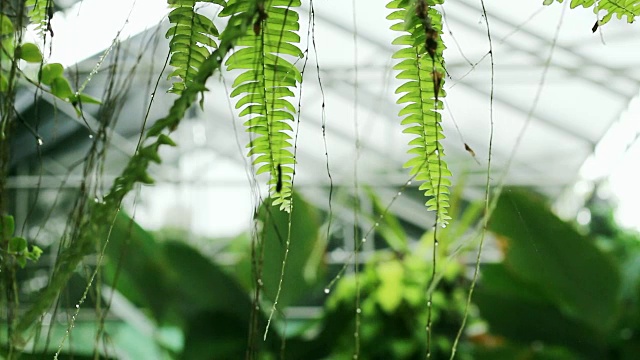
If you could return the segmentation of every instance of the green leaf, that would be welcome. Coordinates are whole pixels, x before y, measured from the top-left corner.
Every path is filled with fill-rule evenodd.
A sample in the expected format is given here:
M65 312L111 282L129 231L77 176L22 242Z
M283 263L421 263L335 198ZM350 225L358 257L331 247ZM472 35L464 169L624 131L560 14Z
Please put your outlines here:
M5 77L3 73L0 73L0 92L5 92L8 90L9 86L8 80Z
M323 251L314 251L315 247L319 244L320 228L317 211L309 204L300 197L296 197L294 210L291 214L291 231L292 237L283 282L284 286L278 302L280 308L294 304L310 292L319 277ZM264 225L262 235L264 246L263 274L264 294L270 300L274 300L276 294L286 247L286 240L288 229L289 214L278 210L270 204L263 203L259 211L259 218ZM250 280L251 257L246 255L243 260L246 275ZM244 253L249 255L251 251ZM255 284L249 284L250 288Z
M58 63L50 63L52 64L47 64L43 66L40 75L40 80L42 84L50 86L52 85L54 79L63 75L64 69L62 65Z
M4 36L5 35L13 34L14 30L13 24L9 18L3 14L0 14L0 35Z
M481 315L488 323L492 333L497 335L501 335L512 341L527 344L537 341L552 345L560 345L571 348L587 358L606 358L602 352L605 347L604 329L597 330L587 325L578 317L569 316L560 309L553 299L545 294L544 285L533 284L521 278L509 268L507 264L483 264L481 283L474 294L474 303L478 306ZM584 313L582 317L591 315ZM533 252L530 256L535 257Z
M28 243L27 243L26 239L25 239L21 237L14 237L9 241L9 245L8 250L10 253L19 254L27 250Z
M9 215L4 215L2 216L2 220L0 223L0 231L4 239L10 238L13 234L15 230L15 222L13 216Z
M23 254L16 256L15 259L18 264L21 268L23 268L25 267L27 263L27 259L25 255Z
M491 231L502 236L506 243L507 253L504 262L513 275L522 281L538 288L550 299L560 312L595 329L605 331L613 326L619 307L618 296L620 289L620 274L612 259L597 248L593 241L577 232L571 225L559 219L540 198L531 193L516 189L505 189L494 211L489 227Z
M294 158L291 150L290 137L287 133L292 131L296 112L295 108L287 97L295 96L292 91L303 80L299 70L283 56L304 57L297 44L301 40L296 32L299 28L299 15L294 9L299 1L289 1L284 4L280 1L270 1L265 4L263 17L238 40L238 47L225 62L228 70L240 69L244 70L234 81L231 97L242 95L235 108L244 107L239 116L248 118L244 123L248 131L258 136L250 142L248 156L255 156L253 163L258 166L256 173L268 173L272 204L279 204L281 210L289 211L291 187L291 176L280 176L278 168L283 164L292 163ZM230 0L220 16L238 15L252 8L249 3L236 0Z
M411 175L416 175L415 179L422 182L420 188L429 199L425 204L430 211L435 211L438 224L445 226L450 218L448 211L449 206L448 197L451 176L440 142L445 138L440 124L441 118L439 111L443 109L441 100L445 95L441 89L444 81L444 71L442 59L443 51L441 14L433 7L427 6L426 18L419 18L414 1L393 1L388 3L387 8L398 9L386 18L401 21L390 27L402 33L392 44L401 46L391 58L402 60L393 67L398 73L395 78L408 80L397 88L396 93L404 95L396 102L400 104L408 103L398 115L409 115L401 121L401 125L411 125L402 132L413 135L408 153L416 155L403 166L409 167ZM435 48L428 50L424 44L427 37L435 39ZM438 89L434 89L436 78L440 85Z
M381 284L376 289L376 296L379 306L388 314L393 314L396 310L402 301L404 292L403 287L404 269L401 263L397 259L380 264L376 269Z
M21 58L26 61L32 63L41 63L43 58L39 48L35 44L31 43L24 43L19 49L18 54L19 52Z
M83 104L101 104L100 100L88 95L84 94L74 94L70 99L71 102L75 102L79 101Z
M31 250L26 253L27 258L33 261L38 261L43 252L43 250L37 246L33 245Z
M74 96L74 93L69 82L66 78L60 76L53 79L51 83L51 91L53 95L63 100L68 101Z

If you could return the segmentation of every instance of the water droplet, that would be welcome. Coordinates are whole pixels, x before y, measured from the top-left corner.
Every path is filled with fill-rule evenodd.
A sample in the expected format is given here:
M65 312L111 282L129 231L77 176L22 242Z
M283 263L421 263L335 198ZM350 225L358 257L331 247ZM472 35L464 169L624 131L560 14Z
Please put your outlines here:
M368 240L366 238L362 238L362 243L364 243Z
M37 143L40 147L41 146L43 145L43 141L42 138L38 137L37 139Z
M354 334L354 338L355 336L356 338L360 336L359 335L356 331ZM357 357L358 356L354 355L354 359L357 359Z
M442 224L441 226L442 228L446 228L447 225L446 224Z
M340 279L341 277L341 276L339 273L336 277L336 279Z
M379 225L379 224L377 221L375 224L375 227L378 227Z
M431 307L431 301L428 301L427 304L428 307Z
M93 135L91 133L89 136L89 139L93 139Z
M75 306L78 310L80 306L81 305L77 304Z
M259 306L256 305L255 308L255 310L259 310L260 309Z
M362 312L361 308L357 308L356 311L356 313L360 314Z
M397 196L401 196L402 194L402 192L398 192L397 195Z
M429 326L426 326L425 330L428 331L429 331Z
M439 243L436 239L434 245L437 246L439 245Z
M407 181L407 186L412 184L412 181Z
M325 288L324 291L325 294L329 294L330 293L330 289L329 288Z
M263 286L263 283L262 279L258 279L258 281L257 282L259 286Z

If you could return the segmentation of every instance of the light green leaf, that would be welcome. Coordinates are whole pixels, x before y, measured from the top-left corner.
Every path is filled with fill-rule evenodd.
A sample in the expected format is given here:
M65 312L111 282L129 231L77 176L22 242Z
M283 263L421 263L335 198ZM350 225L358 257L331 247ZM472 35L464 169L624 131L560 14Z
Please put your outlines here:
M33 63L40 63L43 58L41 53L39 49L35 44L31 43L24 43L19 49L18 53L20 54L20 58L28 62Z
M13 34L14 30L13 24L9 18L3 14L0 14L0 35L6 35Z
M40 80L42 84L50 86L52 85L54 79L63 75L64 71L63 66L59 63L50 63L52 64L47 64L42 67L40 74Z
M69 82L66 78L60 76L53 79L51 83L51 91L53 95L57 97L66 101L69 101L74 95L73 91Z

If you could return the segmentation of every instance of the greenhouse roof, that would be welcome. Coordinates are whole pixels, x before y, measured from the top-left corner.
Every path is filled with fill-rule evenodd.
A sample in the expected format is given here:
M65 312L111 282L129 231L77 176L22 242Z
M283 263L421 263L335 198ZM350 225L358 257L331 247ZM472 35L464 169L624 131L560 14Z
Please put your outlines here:
M446 70L443 118L446 159L457 183L463 183L465 195L471 199L483 196L491 150L491 184L533 186L553 198L578 196L588 184L624 170L627 153L634 148L638 130L640 74L640 27L615 18L592 32L598 16L588 9L569 9L567 2L543 6L541 0L485 2L488 26L479 1L461 0L436 7L443 13ZM309 54L309 62L298 61L296 67L305 69L302 90L294 103L301 104L296 144L297 160L295 186L320 207L328 207L328 185L354 191L354 184L373 187L387 203L412 179L403 165L409 158L407 144L411 139L400 124L398 99L393 40L399 33L391 31L384 0L351 2L326 0L303 4L300 10L301 49ZM168 50L167 22L159 22L169 9L155 1L111 2L85 0L55 15L51 60L67 64L69 73L77 73L79 85L89 76L86 92L101 99L111 75L116 77L117 113L107 165L101 179L107 187L120 172L137 146L142 126L148 126L167 113L175 95L168 93L170 68L164 68ZM151 169L157 186L143 188L137 201L137 220L150 228L175 224L203 235L232 235L248 226L256 198L245 147L250 140L228 95L237 72L224 72L209 81L202 108L194 107L173 138L181 146L162 151L163 164ZM34 128L42 137L42 147L27 128L14 141L11 187L57 189L70 171L64 186L77 187L82 179L82 167L73 168L93 142L93 132L100 117L97 106L87 105L85 118L79 118L72 106L45 94L34 104L34 93L25 89L15 104L25 119L33 119ZM434 224L421 211L423 198L399 197L391 209L408 222L425 228ZM218 10L214 4L200 11L214 18ZM22 165L33 164L42 160L42 174ZM622 181L615 190L632 194ZM348 204L334 208L337 213L348 210ZM148 104L152 98L148 120L144 123ZM312 32L308 32L310 17L314 15ZM216 18L221 29L227 20ZM229 220L222 223L211 222L222 217ZM610 163L623 165L603 169ZM153 97L156 80L160 86ZM264 196L267 187L259 185Z

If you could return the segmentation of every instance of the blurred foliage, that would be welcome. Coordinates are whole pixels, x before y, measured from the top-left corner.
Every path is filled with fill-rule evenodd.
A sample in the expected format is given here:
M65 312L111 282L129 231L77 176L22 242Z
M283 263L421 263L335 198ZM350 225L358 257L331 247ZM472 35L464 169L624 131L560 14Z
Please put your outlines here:
M358 279L350 267L326 296L323 291L332 272L323 260L327 250L326 229L321 225L322 213L295 194L291 223L291 241L281 297L273 325L265 342L262 337L279 279L289 226L289 215L268 204L258 208L254 236L245 234L232 239L221 239L222 245L212 249L188 246L179 231L151 234L120 212L109 237L104 264L102 296L110 301L110 310L123 320L106 320L101 336L91 324L80 323L73 329L74 345L63 348L63 355L90 356L98 335L108 344L102 358L124 353L137 358L190 359L235 359L244 358L265 359L353 359L357 312L360 320L360 359L423 359L426 353L428 291L432 291L432 358L448 358L464 313L475 256L476 225L483 206L463 203L456 192L452 195L452 209L457 220L444 229L438 228L436 283L431 283L434 236L433 229L415 240L402 221L385 211L384 203L369 189L368 194L375 208L371 218L380 222L371 240L380 245L360 267ZM523 189L505 189L495 208L489 227L489 247L503 256L499 261L482 263L481 275L469 313L468 326L456 351L456 359L636 359L640 349L638 334L640 327L640 235L616 227L609 207L593 206L592 234L585 235L553 214L544 198ZM288 320L283 315L287 306L323 305L320 316ZM262 284L254 332L250 326L256 286ZM255 348L248 352L248 335L256 335ZM66 328L56 325L52 338L58 339ZM263 255L260 262L251 258L252 250ZM118 290L115 297L108 292L109 285ZM358 286L360 291L359 308L356 304ZM36 358L37 352L22 358Z
M474 298L482 317L488 324L490 333L498 337L498 342L479 351L492 359L534 358L539 359L636 359L640 351L637 333L640 328L638 320L638 297L640 286L636 269L640 249L638 236L616 231L608 231L614 236L599 240L616 244L617 251L607 250L594 239L599 235L583 235L570 224L561 220L550 211L547 203L539 196L523 189L507 189L499 200L489 227L504 252L504 259L501 263L483 264L481 282Z

